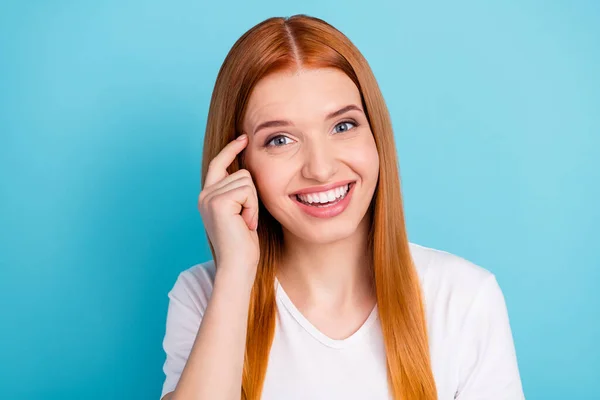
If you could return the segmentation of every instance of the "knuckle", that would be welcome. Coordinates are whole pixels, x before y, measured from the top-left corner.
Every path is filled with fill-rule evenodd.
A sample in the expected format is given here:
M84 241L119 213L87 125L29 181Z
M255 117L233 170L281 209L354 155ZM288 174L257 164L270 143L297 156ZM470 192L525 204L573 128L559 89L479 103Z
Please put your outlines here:
M210 169L214 169L216 164L216 158L214 158L210 160L208 164L208 168Z
M214 198L217 196L212 196L206 195L203 200L203 204L208 207L209 206L214 202Z
M214 212L219 210L221 202L217 200L218 196L216 196L209 201L207 205L207 209L214 213Z
M241 175L245 177L251 178L251 176L250 172L246 169L241 169L237 172Z
M205 200L208 194L207 193L205 190L202 190L199 195L198 197L198 201L200 204L204 203Z
M211 196L207 199L207 203L211 206L214 206L220 203L220 200L223 195L223 194L219 193L221 194L216 194L212 196Z

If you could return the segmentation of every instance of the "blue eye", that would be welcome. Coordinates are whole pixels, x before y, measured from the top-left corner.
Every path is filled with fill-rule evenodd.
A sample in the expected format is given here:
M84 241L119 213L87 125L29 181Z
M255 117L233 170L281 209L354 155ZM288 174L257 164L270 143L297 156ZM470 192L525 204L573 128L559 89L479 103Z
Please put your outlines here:
M342 126L345 124L349 124L354 125L354 127L358 126L358 125L355 121L349 120L347 121L343 121L336 125L336 127L341 126ZM347 127L346 129L345 129L341 131L336 131L336 133L341 133L345 132L349 130Z
M281 147L285 145L289 144L293 141L287 137L282 135L278 135L268 140L265 146L270 147ZM286 140L290 142L286 142L286 141Z
M290 144L295 141L286 136L282 135L271 136L265 143L264 146L267 147L283 147ZM352 120L346 120L348 121L343 121L337 124L335 127L346 126L346 128L339 130L335 129L335 133L343 133L348 131L352 129L347 127L347 124L353 125L354 128L359 125L356 121Z

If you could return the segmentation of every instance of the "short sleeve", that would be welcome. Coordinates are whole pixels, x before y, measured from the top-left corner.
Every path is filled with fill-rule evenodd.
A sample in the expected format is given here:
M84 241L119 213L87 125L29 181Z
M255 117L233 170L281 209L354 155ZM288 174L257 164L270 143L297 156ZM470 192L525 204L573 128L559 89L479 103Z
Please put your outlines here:
M168 294L169 301L166 322L166 329L163 341L163 347L166 357L163 367L165 378L162 389L161 398L168 393L174 391L187 361L193 345L212 290L213 276L205 265L198 265L180 273L172 289Z
M505 299L494 275L490 275L484 282L478 292L465 318L460 351L459 378L459 383L455 400L521 400L525 399L520 378L515 349Z

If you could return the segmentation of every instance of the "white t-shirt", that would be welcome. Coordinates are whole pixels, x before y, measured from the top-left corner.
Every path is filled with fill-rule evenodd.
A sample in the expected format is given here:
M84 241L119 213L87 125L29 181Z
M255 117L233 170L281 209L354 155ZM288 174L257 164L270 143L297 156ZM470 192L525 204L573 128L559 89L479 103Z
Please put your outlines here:
M519 400L524 399L510 325L503 295L494 274L456 255L410 243L411 254L418 272L424 294L432 367L439 400ZM384 345L376 306L360 329L344 340L334 340L322 333L299 312L276 280L276 294L277 314L276 327L263 389L262 400L273 400L392 399L388 390ZM182 272L168 295L170 299L163 345L167 357L163 367L166 376L161 397L175 389L193 344L205 309L211 294L215 272L214 263L210 261L192 267Z

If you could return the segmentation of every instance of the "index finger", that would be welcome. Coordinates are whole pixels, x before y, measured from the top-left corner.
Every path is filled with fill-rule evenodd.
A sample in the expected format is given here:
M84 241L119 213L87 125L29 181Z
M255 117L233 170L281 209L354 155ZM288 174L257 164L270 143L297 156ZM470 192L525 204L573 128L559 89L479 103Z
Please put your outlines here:
M205 181L205 187L209 186L225 178L228 174L226 170L229 165L234 161L236 157L246 146L248 142L248 138L246 134L243 134L233 140L226 145L209 164L209 165Z

